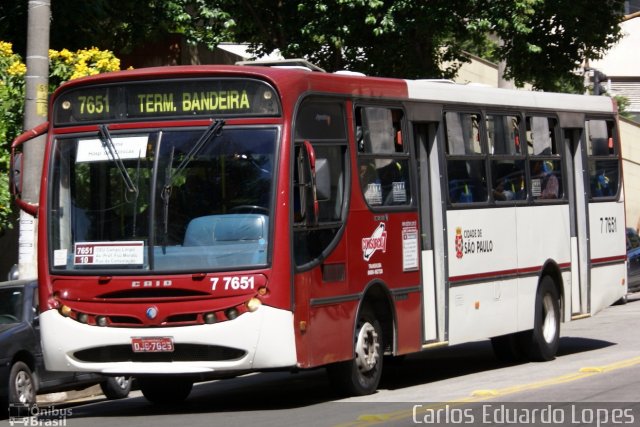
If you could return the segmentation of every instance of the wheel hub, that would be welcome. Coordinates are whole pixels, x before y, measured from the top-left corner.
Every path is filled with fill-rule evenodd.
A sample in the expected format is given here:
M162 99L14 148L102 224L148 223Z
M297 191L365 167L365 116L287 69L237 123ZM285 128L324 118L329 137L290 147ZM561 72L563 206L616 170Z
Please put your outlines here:
M356 363L360 372L367 372L375 368L378 363L379 355L379 337L374 327L370 323L366 322L362 326L359 332L355 348L356 352Z
M34 400L35 395L32 382L28 375L24 372L19 372L15 380L17 395L20 403L28 403Z
M557 327L556 315L552 296L548 294L544 296L543 302L543 306L544 320L542 326L542 331L544 339L547 343L551 343L555 339Z

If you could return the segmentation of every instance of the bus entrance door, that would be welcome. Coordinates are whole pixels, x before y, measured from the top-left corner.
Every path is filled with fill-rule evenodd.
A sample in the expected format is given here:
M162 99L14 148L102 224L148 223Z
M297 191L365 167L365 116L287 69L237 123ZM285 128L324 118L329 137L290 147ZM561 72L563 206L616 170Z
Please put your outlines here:
M584 150L582 138L583 133L581 129L564 129L565 158L568 159L567 164L568 171L567 176L569 178L567 187L570 210L571 252L571 313L574 317L589 313L588 289L589 283L589 266L590 258L588 241L589 237L589 231L587 213L586 185L584 179L583 172L586 168Z
M440 173L438 161L437 124L433 123L414 124L416 162L419 187L419 207L420 223L421 283L423 295L423 340L426 346L447 340L445 304L445 293L444 266L446 261L442 257L434 256L434 250L444 254L444 235L433 230L443 230L442 193L440 187ZM431 186L430 183L439 183Z

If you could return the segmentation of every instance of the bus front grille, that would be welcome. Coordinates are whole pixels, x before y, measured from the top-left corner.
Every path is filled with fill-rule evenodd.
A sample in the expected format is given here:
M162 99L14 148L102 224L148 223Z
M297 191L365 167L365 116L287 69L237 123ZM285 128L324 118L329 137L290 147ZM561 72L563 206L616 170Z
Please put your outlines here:
M240 359L246 355L246 351L234 348L210 345L186 344L175 344L174 352L133 352L131 345L116 345L92 348L79 351L74 353L75 358L83 362L97 363L120 362L173 362L224 361Z

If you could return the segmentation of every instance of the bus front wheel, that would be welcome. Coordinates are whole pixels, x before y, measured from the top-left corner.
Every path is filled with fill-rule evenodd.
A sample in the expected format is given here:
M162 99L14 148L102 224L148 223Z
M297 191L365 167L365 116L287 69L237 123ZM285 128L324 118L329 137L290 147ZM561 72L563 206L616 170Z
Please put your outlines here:
M329 365L327 369L332 386L340 392L349 395L355 395L360 396L374 393L378 386L382 373L383 357L383 335L381 325L370 312L365 310L359 318L354 339L354 359Z
M546 361L554 359L559 346L560 324L560 306L558 292L551 277L545 276L540 283L537 292L535 306L534 329L522 334L522 341L523 347L530 359L536 361Z
M190 393L193 386L193 382L190 378L175 377L177 378L165 377L140 377L138 381L142 393L146 399L155 404L171 404L180 403L186 399Z

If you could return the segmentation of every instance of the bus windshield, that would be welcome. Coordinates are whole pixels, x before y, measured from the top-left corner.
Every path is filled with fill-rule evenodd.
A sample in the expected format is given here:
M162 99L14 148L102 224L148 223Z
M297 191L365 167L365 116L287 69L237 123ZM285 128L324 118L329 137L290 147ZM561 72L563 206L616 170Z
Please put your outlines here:
M100 134L56 138L52 159L49 235L51 243L49 256L52 270L58 272L132 270L167 272L174 271L202 271L251 268L267 265L269 242L269 216L272 202L274 158L278 131L276 127L223 127L219 125L206 129L167 129L150 132L118 133L101 130Z

